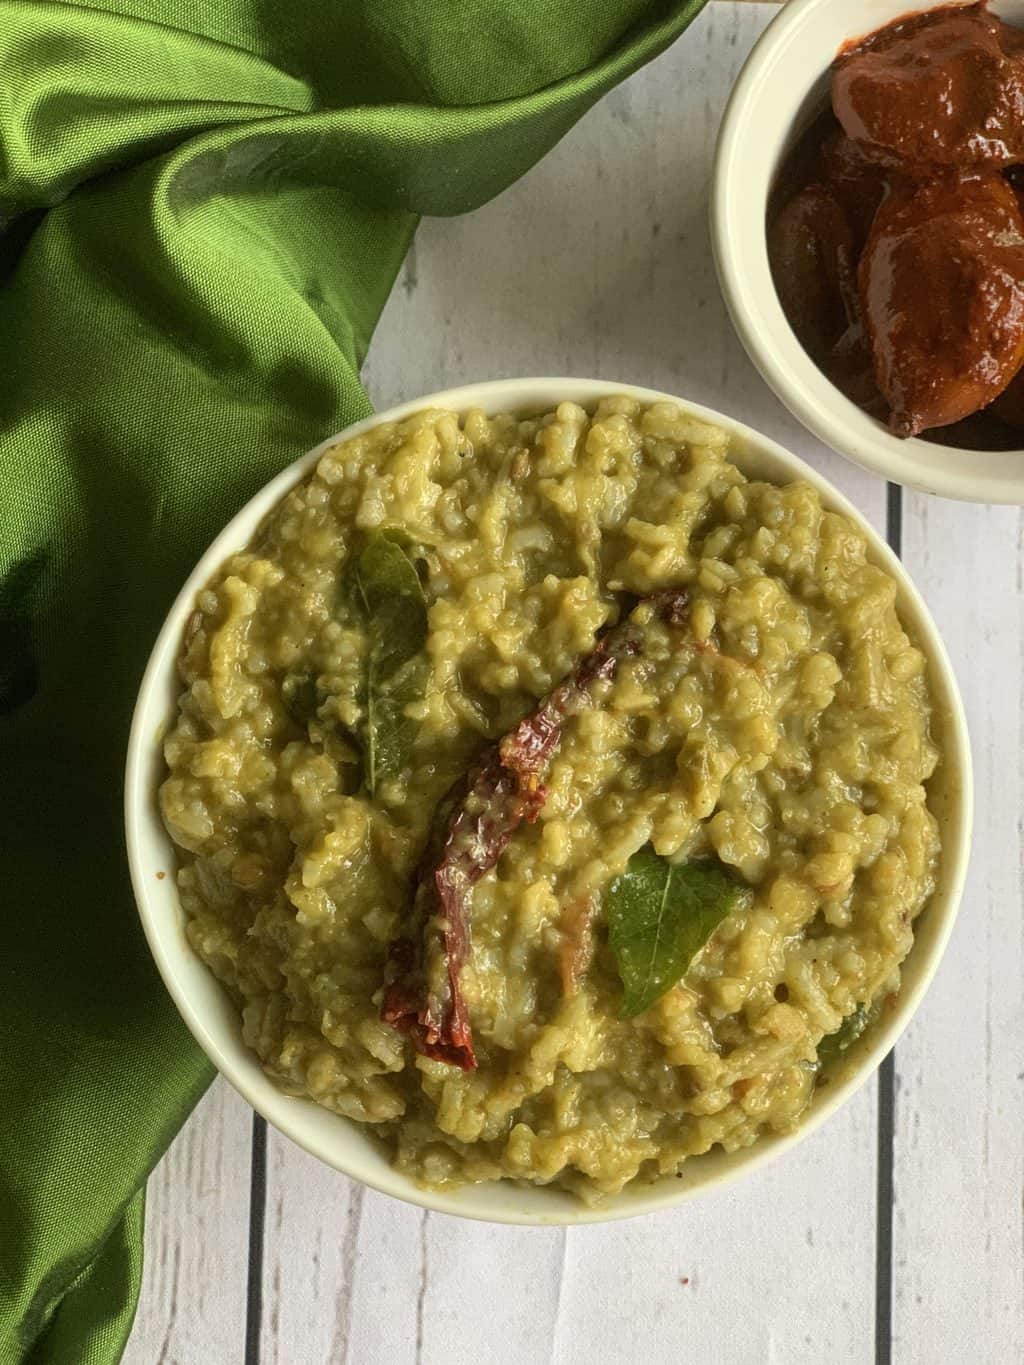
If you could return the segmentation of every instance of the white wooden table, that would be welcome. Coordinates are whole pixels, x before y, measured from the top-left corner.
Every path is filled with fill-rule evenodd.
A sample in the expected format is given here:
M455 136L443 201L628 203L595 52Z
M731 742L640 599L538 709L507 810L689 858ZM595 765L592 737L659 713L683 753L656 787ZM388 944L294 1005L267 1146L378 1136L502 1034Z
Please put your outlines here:
M722 105L747 51L772 15L770 4L711 4L683 41L601 102L542 164L492 204L462 219L424 222L386 310L364 374L379 407L456 383L515 374L590 375L654 385L738 415L785 444L831 477L898 546L943 629L963 686L977 759L978 813L971 878L953 942L923 1010L877 1079L804 1146L729 1191L644 1220L575 1230L511 1229L427 1214L353 1186L266 1128L224 1082L215 1083L149 1183L146 1272L128 1365L591 1365L618 1362L760 1365L764 1362L927 1365L1024 1362L1024 1072L1021 677L1024 658L1021 511L956 504L890 488L821 447L790 418L753 370L731 332L714 278L705 220L710 162Z

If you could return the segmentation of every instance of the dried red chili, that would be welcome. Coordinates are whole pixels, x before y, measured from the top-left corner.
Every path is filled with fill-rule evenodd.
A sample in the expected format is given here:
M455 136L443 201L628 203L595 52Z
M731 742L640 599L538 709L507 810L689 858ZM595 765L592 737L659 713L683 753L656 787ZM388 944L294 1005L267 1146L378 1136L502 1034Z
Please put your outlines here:
M469 1071L476 1066L471 1030L459 977L469 949L468 907L473 886L496 864L521 822L535 821L548 795L542 778L560 741L565 720L590 704L589 687L598 680L611 680L622 659L638 654L642 636L631 619L609 630L575 668L514 730L486 750L474 768L450 790L436 812L430 839L415 876L412 912L408 931L391 946L381 1018L409 1035L418 1052ZM667 589L647 599L662 618L675 627L684 624L688 595L684 589Z

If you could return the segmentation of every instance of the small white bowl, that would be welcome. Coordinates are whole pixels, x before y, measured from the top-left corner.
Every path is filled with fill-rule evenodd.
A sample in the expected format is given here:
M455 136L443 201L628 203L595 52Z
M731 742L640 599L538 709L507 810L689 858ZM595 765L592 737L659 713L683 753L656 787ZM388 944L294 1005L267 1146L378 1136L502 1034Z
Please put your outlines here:
M985 452L947 448L916 438L901 440L839 393L802 347L785 317L772 280L767 251L765 225L768 198L780 163L799 135L828 102L829 67L842 46L916 10L939 7L902 0L789 0L756 44L735 85L722 122L716 154L711 203L711 234L720 284L737 333L754 364L784 404L817 438L862 466L897 483L959 499L991 503L1024 504L1024 450ZM991 10L1009 22L1024 26L1024 0L996 0ZM946 0L953 8L967 0Z
M576 379L542 378L477 384L406 403L359 423L318 446L265 486L233 519L201 558L172 606L153 649L140 690L129 739L125 796L127 847L134 890L147 939L166 986L196 1040L224 1076L269 1122L312 1154L354 1179L413 1204L467 1217L516 1224L581 1224L612 1220L663 1208L735 1179L785 1151L813 1131L866 1081L908 1023L937 967L956 914L967 866L972 804L971 758L962 704L949 660L927 609L896 557L852 505L816 472L775 443L726 416L663 393L628 385ZM894 1009L851 1052L842 1073L820 1091L803 1123L792 1136L765 1138L752 1147L729 1155L719 1150L687 1161L681 1177L628 1189L601 1209L589 1209L564 1192L500 1182L447 1193L423 1190L394 1170L368 1130L309 1101L286 1096L269 1079L242 1040L239 1014L216 979L189 947L175 881L175 850L158 812L157 791L165 772L161 741L174 717L180 688L175 663L195 597L229 555L248 544L262 519L292 487L311 473L323 451L337 440L428 407L540 414L567 398L591 409L599 398L617 392L647 403L669 399L733 434L733 459L746 473L780 483L803 478L818 489L827 505L856 521L868 539L872 558L898 580L900 616L927 656L936 711L936 735L946 759L932 783L932 805L942 827L943 854L939 889L918 924L915 943L903 969L903 986Z

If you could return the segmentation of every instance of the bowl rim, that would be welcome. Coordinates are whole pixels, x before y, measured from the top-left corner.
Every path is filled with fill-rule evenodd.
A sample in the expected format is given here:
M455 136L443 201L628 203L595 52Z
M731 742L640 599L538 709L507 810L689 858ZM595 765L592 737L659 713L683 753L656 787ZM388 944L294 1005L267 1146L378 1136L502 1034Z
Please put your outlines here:
M132 885L144 933L162 979L186 1025L219 1072L275 1128L324 1163L369 1187L428 1210L499 1223L569 1226L613 1221L672 1207L743 1177L809 1137L870 1078L912 1018L940 963L957 914L967 869L973 806L971 750L959 688L942 640L913 582L886 542L846 497L796 455L741 422L679 396L626 383L578 378L525 378L470 384L407 401L345 427L287 466L250 498L209 545L177 594L154 643L138 693L127 748L124 796L126 844ZM266 514L314 468L322 453L339 441L429 408L525 413L548 411L562 401L573 401L591 409L600 397L624 395L646 403L668 401L729 431L740 468L747 456L784 467L787 479L805 479L821 493L826 506L850 517L867 536L870 557L896 578L900 613L929 662L933 697L943 705L944 753L957 789L949 811L943 813L943 853L939 884L928 906L928 933L917 937L907 960L915 962L916 978L901 989L894 1010L875 1025L792 1133L762 1137L751 1147L725 1155L713 1150L680 1183L667 1176L636 1191L627 1190L595 1209L557 1191L540 1191L554 1205L550 1211L509 1206L508 1180L466 1187L452 1192L423 1189L392 1168L368 1174L343 1142L325 1141L302 1116L311 1109L321 1116L329 1111L286 1095L266 1076L252 1052L237 1065L218 1040L212 1012L195 1000L184 977L183 960L208 971L185 941L180 903L174 923L157 903L147 841L167 842L152 783L162 766L162 735L170 714L166 698L185 625L199 591L230 555L245 546ZM355 1122L330 1113L332 1134Z
M1024 504L1024 440L1020 450L989 452L937 445L917 438L900 439L846 398L811 360L793 333L778 300L763 247L765 233L760 194L750 207L750 163L763 160L746 145L752 129L762 126L756 112L773 89L790 88L794 65L789 58L822 11L841 15L847 37L854 40L899 17L942 6L959 9L975 0L890 0L892 11L879 16L876 0L837 6L833 0L790 0L770 21L748 56L727 101L716 144L709 204L710 236L719 285L736 332L751 361L784 405L819 440L864 468L909 488L967 501L1012 505ZM825 75L839 47L821 52L821 65L809 64L801 47L796 90L805 98ZM775 155L784 147L784 138L775 144Z

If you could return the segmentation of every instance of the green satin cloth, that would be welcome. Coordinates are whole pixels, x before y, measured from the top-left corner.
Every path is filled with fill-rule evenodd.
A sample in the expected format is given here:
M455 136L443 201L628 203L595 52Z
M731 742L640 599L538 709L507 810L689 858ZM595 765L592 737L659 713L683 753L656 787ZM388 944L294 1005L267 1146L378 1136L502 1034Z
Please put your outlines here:
M421 214L454 214L484 202L539 159L600 94L666 46L699 11L704 0L90 0L0 0L0 1195L0 1361L85 1365L118 1359L130 1329L141 1271L143 1181L208 1082L211 1069L182 1026L146 955L126 875L120 802L122 763L134 691L161 617L201 548L256 487L317 440L369 411L358 373L375 323Z

